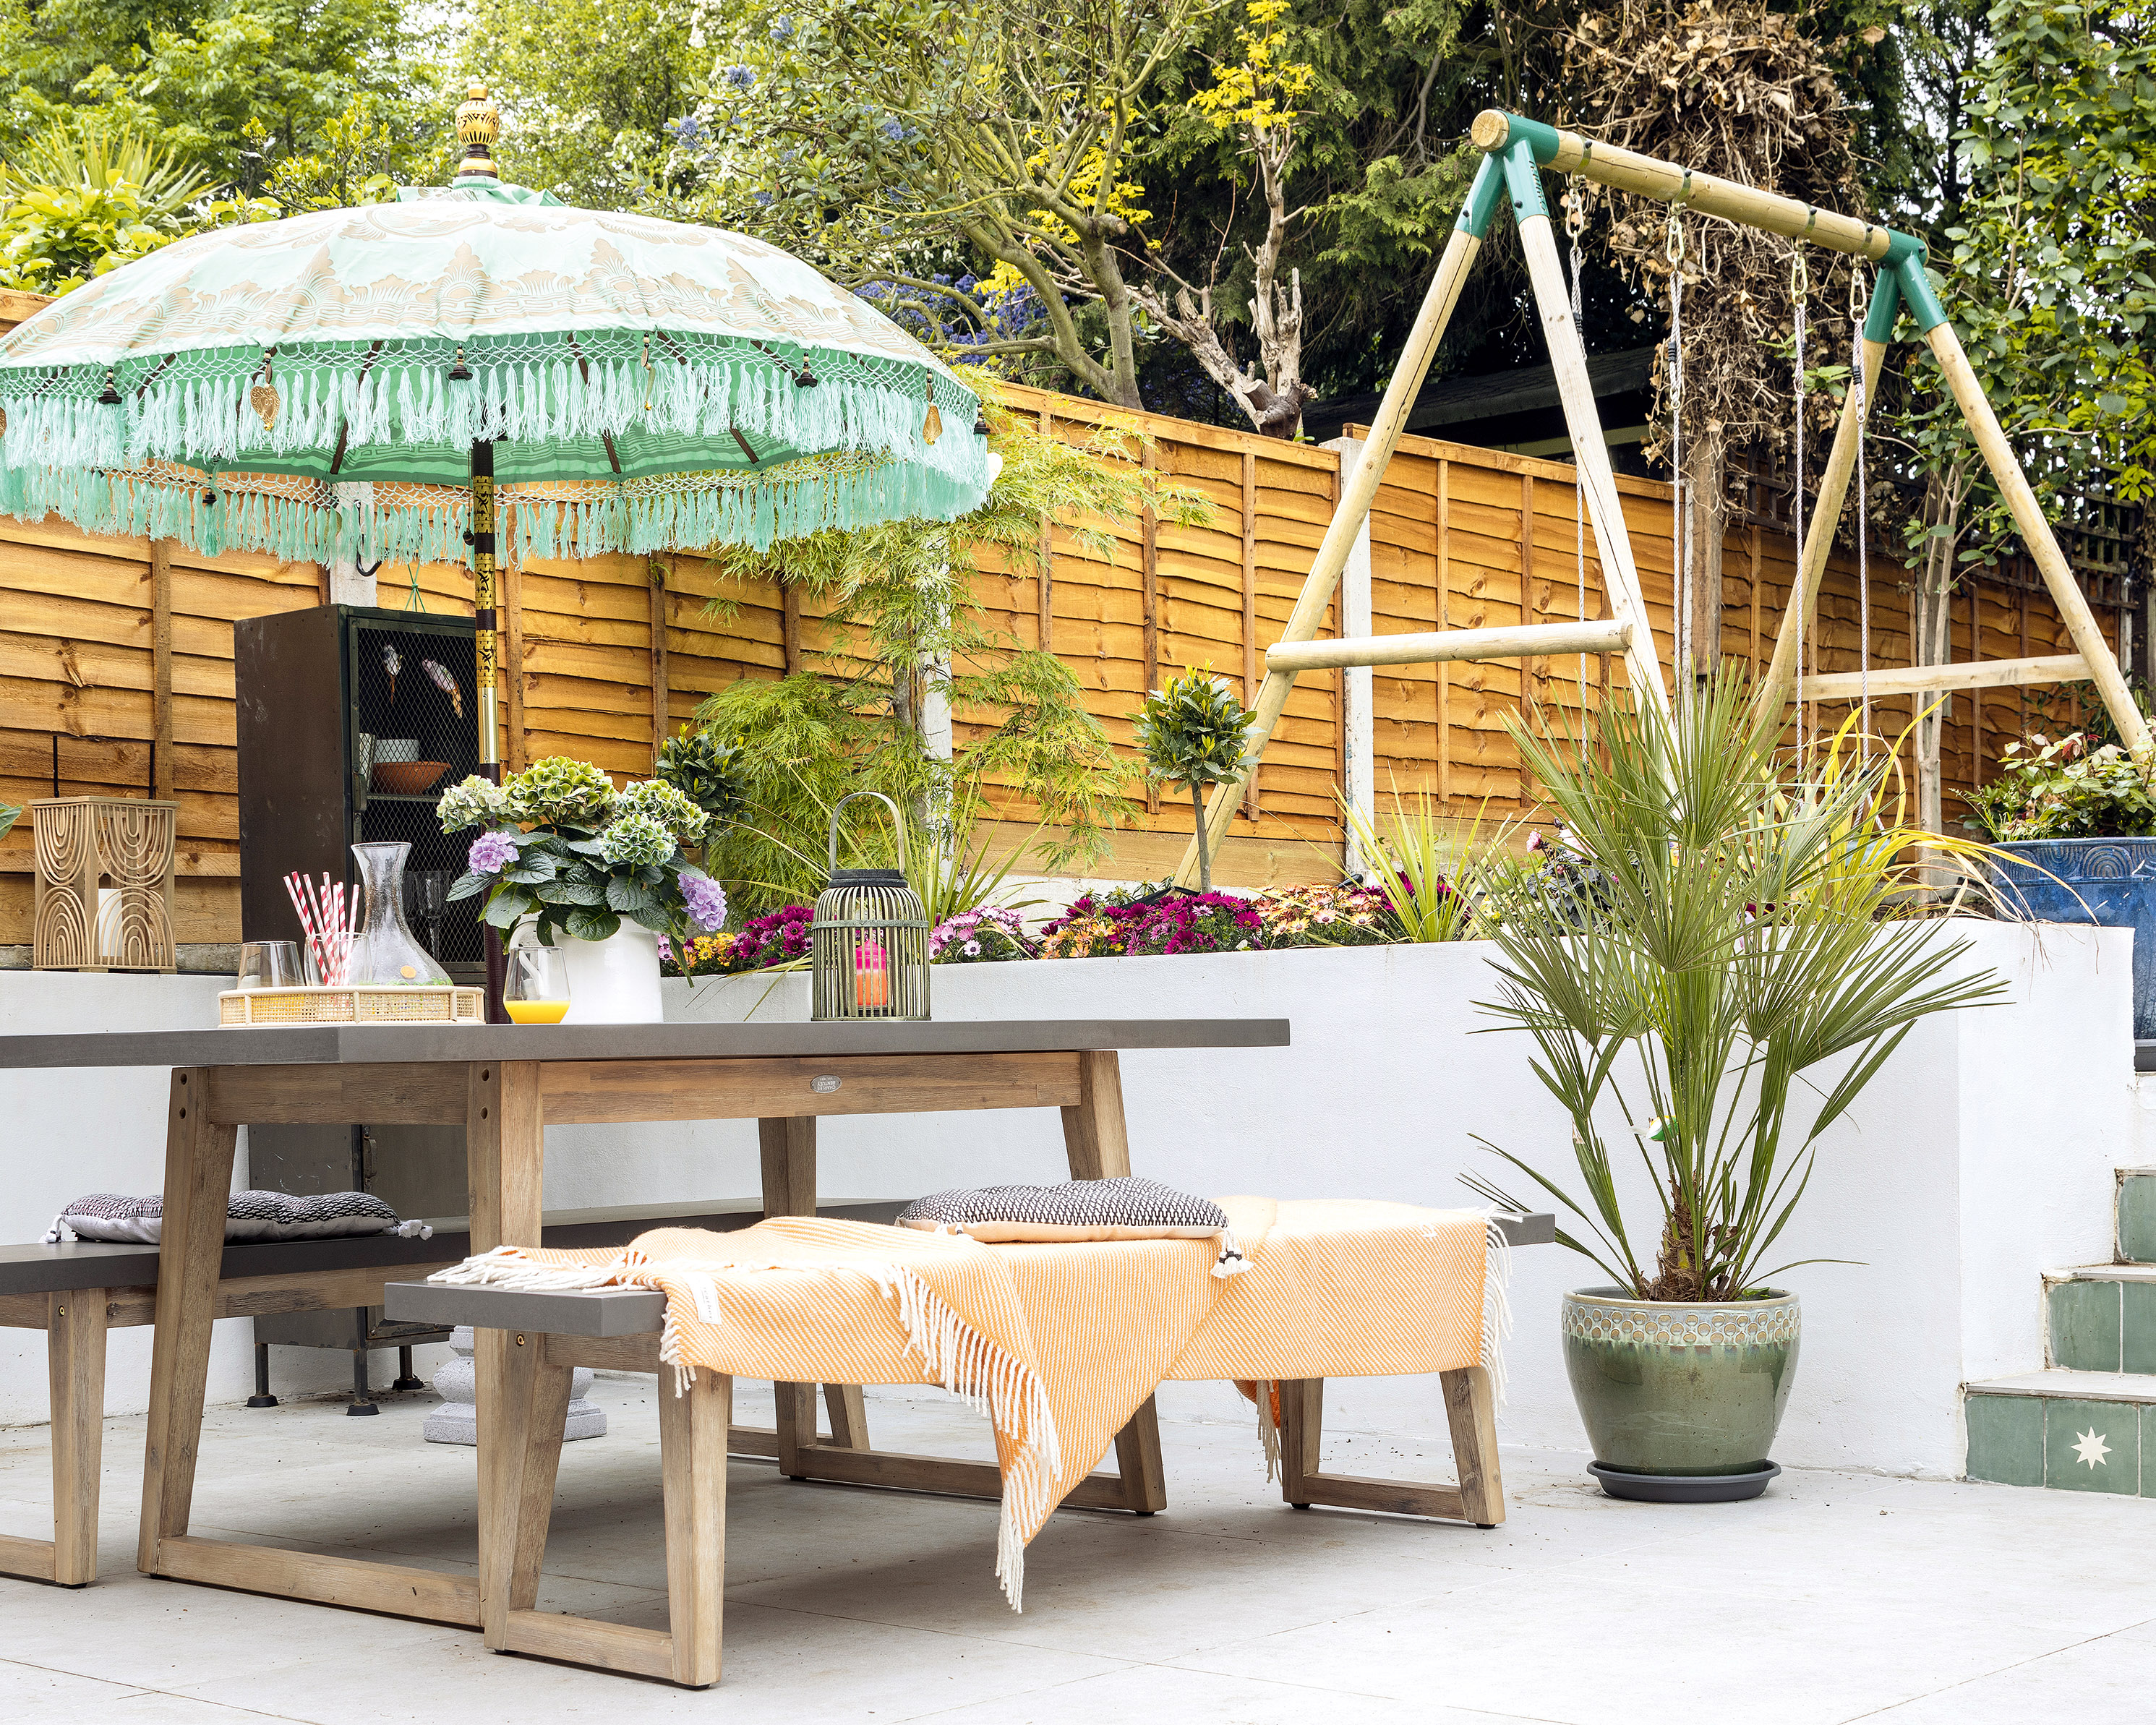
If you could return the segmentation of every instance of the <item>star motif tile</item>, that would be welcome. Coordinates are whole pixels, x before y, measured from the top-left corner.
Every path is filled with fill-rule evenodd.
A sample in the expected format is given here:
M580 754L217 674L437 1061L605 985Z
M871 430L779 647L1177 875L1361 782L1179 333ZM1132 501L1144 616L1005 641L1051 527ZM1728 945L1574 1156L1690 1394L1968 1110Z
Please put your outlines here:
M2141 1407L2135 1404L2082 1399L2046 1399L2045 1484L2051 1488L2136 1497L2142 1490Z

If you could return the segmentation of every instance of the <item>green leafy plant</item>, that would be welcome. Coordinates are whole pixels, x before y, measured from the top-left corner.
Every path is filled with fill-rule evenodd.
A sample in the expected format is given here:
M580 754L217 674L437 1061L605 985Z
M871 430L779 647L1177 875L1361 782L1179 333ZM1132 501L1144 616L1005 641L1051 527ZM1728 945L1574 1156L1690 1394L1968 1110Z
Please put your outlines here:
M971 802L1038 824L1042 865L1051 870L1096 858L1123 812L1126 772L1070 669L1053 654L1024 645L980 603L989 570L1024 575L1036 569L1045 525L1089 556L1113 558L1115 526L1150 506L1162 521L1195 526L1210 518L1201 494L1139 464L1140 440L1112 426L1074 445L990 402L985 409L992 449L1003 462L983 507L951 523L908 521L782 542L766 552L728 547L714 554L723 574L742 582L774 582L798 591L823 613L804 641L808 667L782 680L742 679L728 685L699 708L698 724L730 742L747 809L715 837L706 861L759 910L812 896L822 885L829 811L847 792L868 788L891 796L921 825ZM840 839L843 863L869 829L850 820Z
M1389 831L1381 833L1375 823L1343 797L1342 810L1375 889L1383 896L1400 939L1416 942L1457 941L1479 937L1489 913L1488 899L1494 878L1482 833L1483 814L1479 810L1463 832L1425 791L1408 800L1396 793Z
M1522 757L1595 872L1592 915L1573 895L1512 891L1491 932L1499 989L1483 1009L1533 1037L1536 1073L1569 1118L1579 1196L1515 1153L1489 1145L1582 1224L1558 1234L1633 1297L1690 1301L1743 1298L1792 1264L1761 1267L1808 1185L1821 1134L1843 1117L1922 1017L1998 999L2004 987L1990 972L1969 974L1948 922L1895 917L1920 863L1906 859L1915 845L1972 849L1902 826L1882 794L1884 762L1851 761L1848 731L1799 760L1794 783L1783 786L1775 762L1783 721L1750 715L1740 678L1724 673L1668 718L1613 704L1599 712L1581 745L1512 726ZM1633 1139L1659 1199L1656 1244L1636 1244L1620 1194L1614 1137ZM1525 1208L1493 1180L1468 1174L1470 1189L1507 1208ZM1806 1076L1830 1060L1840 1063L1818 1089Z
M1193 803L1200 866L1200 892L1211 891L1209 849L1206 841L1204 793L1208 787L1238 778L1246 760L1248 732L1256 716L1238 701L1222 677L1188 669L1161 690L1149 691L1136 721L1136 735L1149 778L1185 784Z
M724 891L688 858L706 832L706 813L674 785L654 780L615 789L608 774L588 762L556 756L496 785L473 775L444 794L438 812L445 833L478 829L465 872L449 889L451 901L485 894L483 921L504 932L530 917L542 944L552 946L558 932L584 941L604 941L619 932L624 919L663 935L676 952L693 952L695 936L721 927L727 911Z
M2156 834L2156 792L2146 774L2116 742L2092 747L2087 734L2075 732L2051 742L2041 735L2007 745L2001 753L1997 778L1964 796L1979 827L1994 841L2108 837L2138 837Z

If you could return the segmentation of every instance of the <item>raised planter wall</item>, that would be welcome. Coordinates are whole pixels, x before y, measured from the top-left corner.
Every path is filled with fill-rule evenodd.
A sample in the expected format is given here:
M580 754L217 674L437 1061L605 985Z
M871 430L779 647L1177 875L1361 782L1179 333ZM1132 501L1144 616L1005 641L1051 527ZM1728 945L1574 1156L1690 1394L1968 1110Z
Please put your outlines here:
M1856 1259L1789 1272L1805 1303L1804 1345L1777 1460L1950 1476L1962 1462L1958 1388L1964 1379L2036 1368L2044 1359L2035 1271L2108 1259L2112 1168L2132 1160L2136 1110L2129 1021L2130 932L1969 924L1978 957L2009 977L2011 1002L1920 1024L1854 1113L1825 1138L1812 1189L1785 1240L1787 1257ZM1441 1206L1467 1202L1455 1174L1493 1162L1474 1142L1478 1133L1560 1171L1566 1127L1529 1070L1524 1038L1494 1032L1472 1004L1492 991L1484 947L1459 945L938 968L935 1002L941 1018L1150 1017L1242 1014L1289 1017L1295 1040L1289 1050L1126 1055L1123 1069L1136 1168L1201 1194L1383 1197ZM60 1204L85 1190L155 1191L162 1181L162 1076L0 1073L0 1233L33 1239ZM949 1185L1064 1177L1060 1127L1051 1111L831 1119L822 1128L822 1189L831 1199L911 1195ZM729 1123L562 1128L549 1134L546 1203L561 1208L748 1195L758 1179L753 1127ZM1546 1246L1516 1254L1505 1442L1584 1449L1558 1353L1556 1312L1563 1289L1599 1279L1584 1260ZM216 984L208 979L94 978L0 973L0 1029L205 1023ZM1328 1394L1328 1430L1383 1431L1394 1446L1445 1444L1435 1381L1342 1382ZM798 975L667 984L669 1017L715 1021L806 1018L807 978ZM0 1331L0 1423L44 1418L43 1338ZM116 1337L108 1404L139 1410L146 1389L147 1332ZM1245 1405L1225 1387L1192 1384L1163 1392L1171 1416L1245 1420ZM234 1400L246 1393L244 1333L221 1323L211 1394Z

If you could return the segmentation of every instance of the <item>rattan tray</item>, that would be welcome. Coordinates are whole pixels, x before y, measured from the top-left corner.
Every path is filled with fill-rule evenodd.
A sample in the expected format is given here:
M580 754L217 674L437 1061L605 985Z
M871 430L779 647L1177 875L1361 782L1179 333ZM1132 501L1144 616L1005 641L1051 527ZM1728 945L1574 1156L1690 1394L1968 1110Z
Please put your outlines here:
M220 1026L280 1025L348 1023L447 1023L482 1024L485 1022L485 992L479 987L354 985L331 987L289 987L220 992L218 998Z

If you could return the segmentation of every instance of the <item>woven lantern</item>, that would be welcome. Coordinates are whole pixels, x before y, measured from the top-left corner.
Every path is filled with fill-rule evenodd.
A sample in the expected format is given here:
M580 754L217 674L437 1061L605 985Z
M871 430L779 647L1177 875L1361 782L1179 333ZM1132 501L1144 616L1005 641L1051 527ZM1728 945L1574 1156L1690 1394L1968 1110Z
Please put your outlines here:
M905 880L905 828L896 803L880 793L855 792L841 798L833 809L830 826L829 884L816 901L811 931L814 1019L927 1019L930 1016L928 927L924 905ZM847 801L870 796L890 809L896 833L899 866L889 869L840 869L837 865L840 813Z

